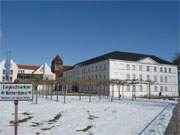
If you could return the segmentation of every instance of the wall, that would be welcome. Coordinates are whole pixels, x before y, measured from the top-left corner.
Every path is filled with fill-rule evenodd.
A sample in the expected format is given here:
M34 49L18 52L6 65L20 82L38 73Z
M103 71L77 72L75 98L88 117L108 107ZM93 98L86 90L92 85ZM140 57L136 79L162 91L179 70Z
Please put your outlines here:
M129 80L136 79L140 79L139 75L142 75L142 79L147 81L147 77L149 74L150 80L155 81L154 76L158 77L157 78L157 81L152 85L151 86L151 95L155 95L157 96L161 90L161 87L163 87L162 95L177 96L177 67L172 65L167 65L159 64L150 59L143 59L142 61L134 62L128 61L114 60L110 60L110 79L117 79L124 80L128 79L127 76L128 75L130 76ZM137 96L148 95L149 91L149 86L146 84L138 84L135 89L136 93ZM133 88L131 84L129 92L127 89L127 86L124 86L125 92L122 94L126 96L131 96L132 94L132 90ZM114 86L114 93L116 97L118 93L118 87L116 86ZM162 67L163 68L163 72L160 72L160 68ZM142 67L142 71L140 70L139 69L140 64ZM112 85L110 88L111 93L112 95ZM150 71L147 71L147 66L149 67ZM154 68L155 66L157 70L155 73ZM129 65L130 69L127 69L127 65ZM169 73L169 68L171 68L171 73ZM161 77L163 78L163 82L161 82ZM167 71L168 72L164 72L166 67ZM165 81L165 79L167 76L167 81ZM122 91L122 86L120 90ZM157 87L156 91L155 88L155 87ZM142 89L139 88L142 87ZM135 66L135 70L134 68Z

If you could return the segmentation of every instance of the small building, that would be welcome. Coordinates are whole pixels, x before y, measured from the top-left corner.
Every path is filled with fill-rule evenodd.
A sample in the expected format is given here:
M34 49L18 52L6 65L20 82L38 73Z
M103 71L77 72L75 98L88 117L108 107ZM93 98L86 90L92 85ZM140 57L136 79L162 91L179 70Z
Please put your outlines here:
M55 80L55 74L51 72L51 69L46 63L40 66L23 65L17 65L11 58L10 62L10 66L7 70L6 62L7 64L7 60L2 60L0 63L0 82L13 82L17 79L34 79L32 78L47 80ZM9 79L6 78L9 76Z
M14 82L17 78L18 71L18 67L16 63L12 60L11 59L9 63L10 63L9 69L8 73L6 69L7 67L6 68L7 61L6 60L2 60L1 62L0 60L0 82L6 82L7 80L11 82Z

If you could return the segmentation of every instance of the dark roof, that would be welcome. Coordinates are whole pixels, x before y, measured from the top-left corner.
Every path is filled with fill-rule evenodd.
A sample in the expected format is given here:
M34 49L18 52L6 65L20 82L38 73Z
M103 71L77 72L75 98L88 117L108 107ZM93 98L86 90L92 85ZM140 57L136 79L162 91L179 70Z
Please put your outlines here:
M172 65L172 63L157 57L153 55L148 55L136 53L125 52L113 51L115 52L111 52L97 57L81 62L75 65L76 66L80 66L87 65L102 61L110 59L124 60L129 61L136 61L149 57L151 58L158 63L163 64L168 64Z
M60 55L56 55L54 59L53 58L52 63L59 62L61 63L59 64L63 64L63 60L61 59Z

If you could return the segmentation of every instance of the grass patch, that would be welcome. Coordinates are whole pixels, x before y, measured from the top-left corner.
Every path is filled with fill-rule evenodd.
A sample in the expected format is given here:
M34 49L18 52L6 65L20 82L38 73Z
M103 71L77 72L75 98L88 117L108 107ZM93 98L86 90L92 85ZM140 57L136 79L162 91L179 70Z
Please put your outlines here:
M25 113L22 113L22 115L28 116L32 115L31 114L27 112L23 112Z
M54 127L56 126L52 126L48 128L41 128L41 130L45 131L50 130Z
M92 125L88 125L86 128L78 130L75 131L79 132L86 132L93 127Z
M42 123L36 122L32 122L32 125L29 126L34 127L40 127L38 126L42 125Z
M91 120L95 120L93 119L100 118L98 116L88 115L88 119Z
M58 121L62 115L63 114L59 113L55 115L54 118L49 120L48 122L49 124L53 124L53 123Z
M26 122L34 117L31 116L28 116L28 117L21 119L16 122L19 123L17 124ZM15 122L16 121L12 121L8 122L13 125L11 126L14 126Z

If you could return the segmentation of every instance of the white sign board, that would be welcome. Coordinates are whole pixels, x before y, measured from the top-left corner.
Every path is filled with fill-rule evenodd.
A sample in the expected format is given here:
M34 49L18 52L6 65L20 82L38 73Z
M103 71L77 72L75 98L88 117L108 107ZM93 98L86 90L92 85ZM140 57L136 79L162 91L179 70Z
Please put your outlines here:
M0 100L3 101L12 101L16 100L21 101L27 101L32 100L32 84L18 84L4 83L0 83Z

